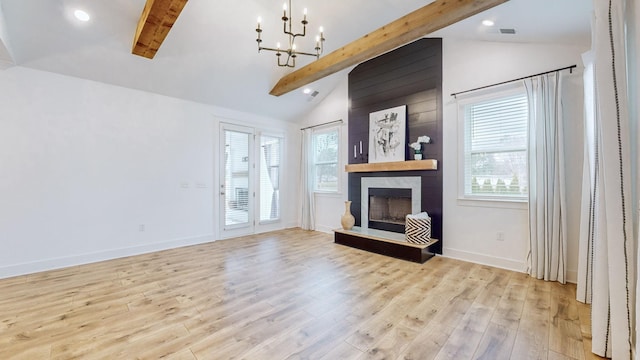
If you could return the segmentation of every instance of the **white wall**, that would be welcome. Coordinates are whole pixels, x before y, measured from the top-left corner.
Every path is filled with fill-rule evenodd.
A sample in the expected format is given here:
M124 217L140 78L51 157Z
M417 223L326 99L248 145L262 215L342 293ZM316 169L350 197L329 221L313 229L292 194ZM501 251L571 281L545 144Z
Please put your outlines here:
M303 121L302 127L310 126L324 123L335 120L342 119L340 146L342 150L339 167L340 170L344 170L344 165L348 163L348 152L346 151L348 139L348 79L346 75L333 91L306 116ZM330 232L334 229L341 227L340 222L340 218L344 211L344 201L347 200L347 172L340 171L341 175L340 184L340 191L336 194L316 193L315 198L316 230L326 232Z
M11 54L11 48L9 44L8 37L8 33L6 27L6 23L1 4L0 5L0 70L10 67L14 64L13 58Z
M451 93L522 77L575 64L581 66L580 54L589 46L571 46L480 42L457 40L447 40L443 42L444 52L443 56L444 150L444 164L443 255L519 271L524 271L526 262L528 231L526 206L504 207L497 203L491 204L458 200L459 131L457 117L457 104ZM567 175L569 238L568 257L568 278L575 281L577 266L577 242L579 230L580 188L570 184L580 184L581 175L582 137L582 90L580 70L569 76L567 84L573 91L565 120L567 139ZM497 241L497 232L504 232L504 241Z
M279 121L124 88L20 67L13 67L0 72L0 245L0 277L4 277L178 246L215 240L219 233L217 196L218 160L216 155L220 120L244 123L276 129L291 137L291 125ZM275 227L296 224L294 210L288 208L283 211L283 221ZM284 204L298 199L285 194L282 199ZM294 178L289 173L283 178Z

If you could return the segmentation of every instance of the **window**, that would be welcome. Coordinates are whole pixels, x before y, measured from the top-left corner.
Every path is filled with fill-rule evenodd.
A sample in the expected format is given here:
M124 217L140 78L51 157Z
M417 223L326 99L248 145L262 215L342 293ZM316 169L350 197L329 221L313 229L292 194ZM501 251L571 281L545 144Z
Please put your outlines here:
M339 186L338 160L339 148L339 129L336 127L315 131L312 136L313 175L314 179L314 190L324 192L338 192Z
M282 139L277 137L261 135L260 140L259 167L260 171L259 178L260 193L259 206L259 219L261 223L278 220L280 217L280 191Z
M495 94L490 97L462 102L460 106L464 124L464 182L463 198L473 198L526 200L528 189L527 183L528 177L527 165L528 119L528 110L527 97L524 89L520 87L507 93Z

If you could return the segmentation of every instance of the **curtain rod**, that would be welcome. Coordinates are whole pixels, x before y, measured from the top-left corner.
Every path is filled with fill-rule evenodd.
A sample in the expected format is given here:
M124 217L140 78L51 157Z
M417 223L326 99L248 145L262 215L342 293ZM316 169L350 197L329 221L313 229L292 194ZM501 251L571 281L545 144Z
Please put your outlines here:
M341 119L338 120L332 121L325 123L314 125L299 129L302 130L304 130L317 127L331 124L340 122L341 123L344 121Z
M451 96L457 97L456 96L461 94L479 90L492 87L509 83L530 78L551 73L569 69L572 74L572 69L577 67L577 65L573 65L557 69L536 74L523 77L494 84L480 87L451 94Z

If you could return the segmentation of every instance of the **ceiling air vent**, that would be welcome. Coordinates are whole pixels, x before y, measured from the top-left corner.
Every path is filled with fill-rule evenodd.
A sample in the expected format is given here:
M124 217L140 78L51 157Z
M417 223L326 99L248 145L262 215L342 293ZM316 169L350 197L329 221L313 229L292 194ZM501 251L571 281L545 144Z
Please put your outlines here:
M511 28L502 28L499 30L501 34L516 34L516 33L515 29Z
M312 93L308 94L307 102L310 102L314 100L315 98L319 93L318 91L313 91Z

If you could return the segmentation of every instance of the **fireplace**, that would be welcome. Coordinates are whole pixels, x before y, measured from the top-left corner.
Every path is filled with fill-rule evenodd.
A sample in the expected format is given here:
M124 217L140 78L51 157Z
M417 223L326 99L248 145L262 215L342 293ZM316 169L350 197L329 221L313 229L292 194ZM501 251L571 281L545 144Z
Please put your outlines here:
M369 221L369 228L398 232L404 232L405 218L406 215L412 213L411 200L411 189L381 188L370 188L368 197L369 207L369 211L368 215Z
M412 213L417 213L421 211L421 177L417 176L413 177L363 177L361 180L361 202L362 206L361 217L361 227L367 229L369 228L390 231L400 233L404 233L405 229L405 215Z

